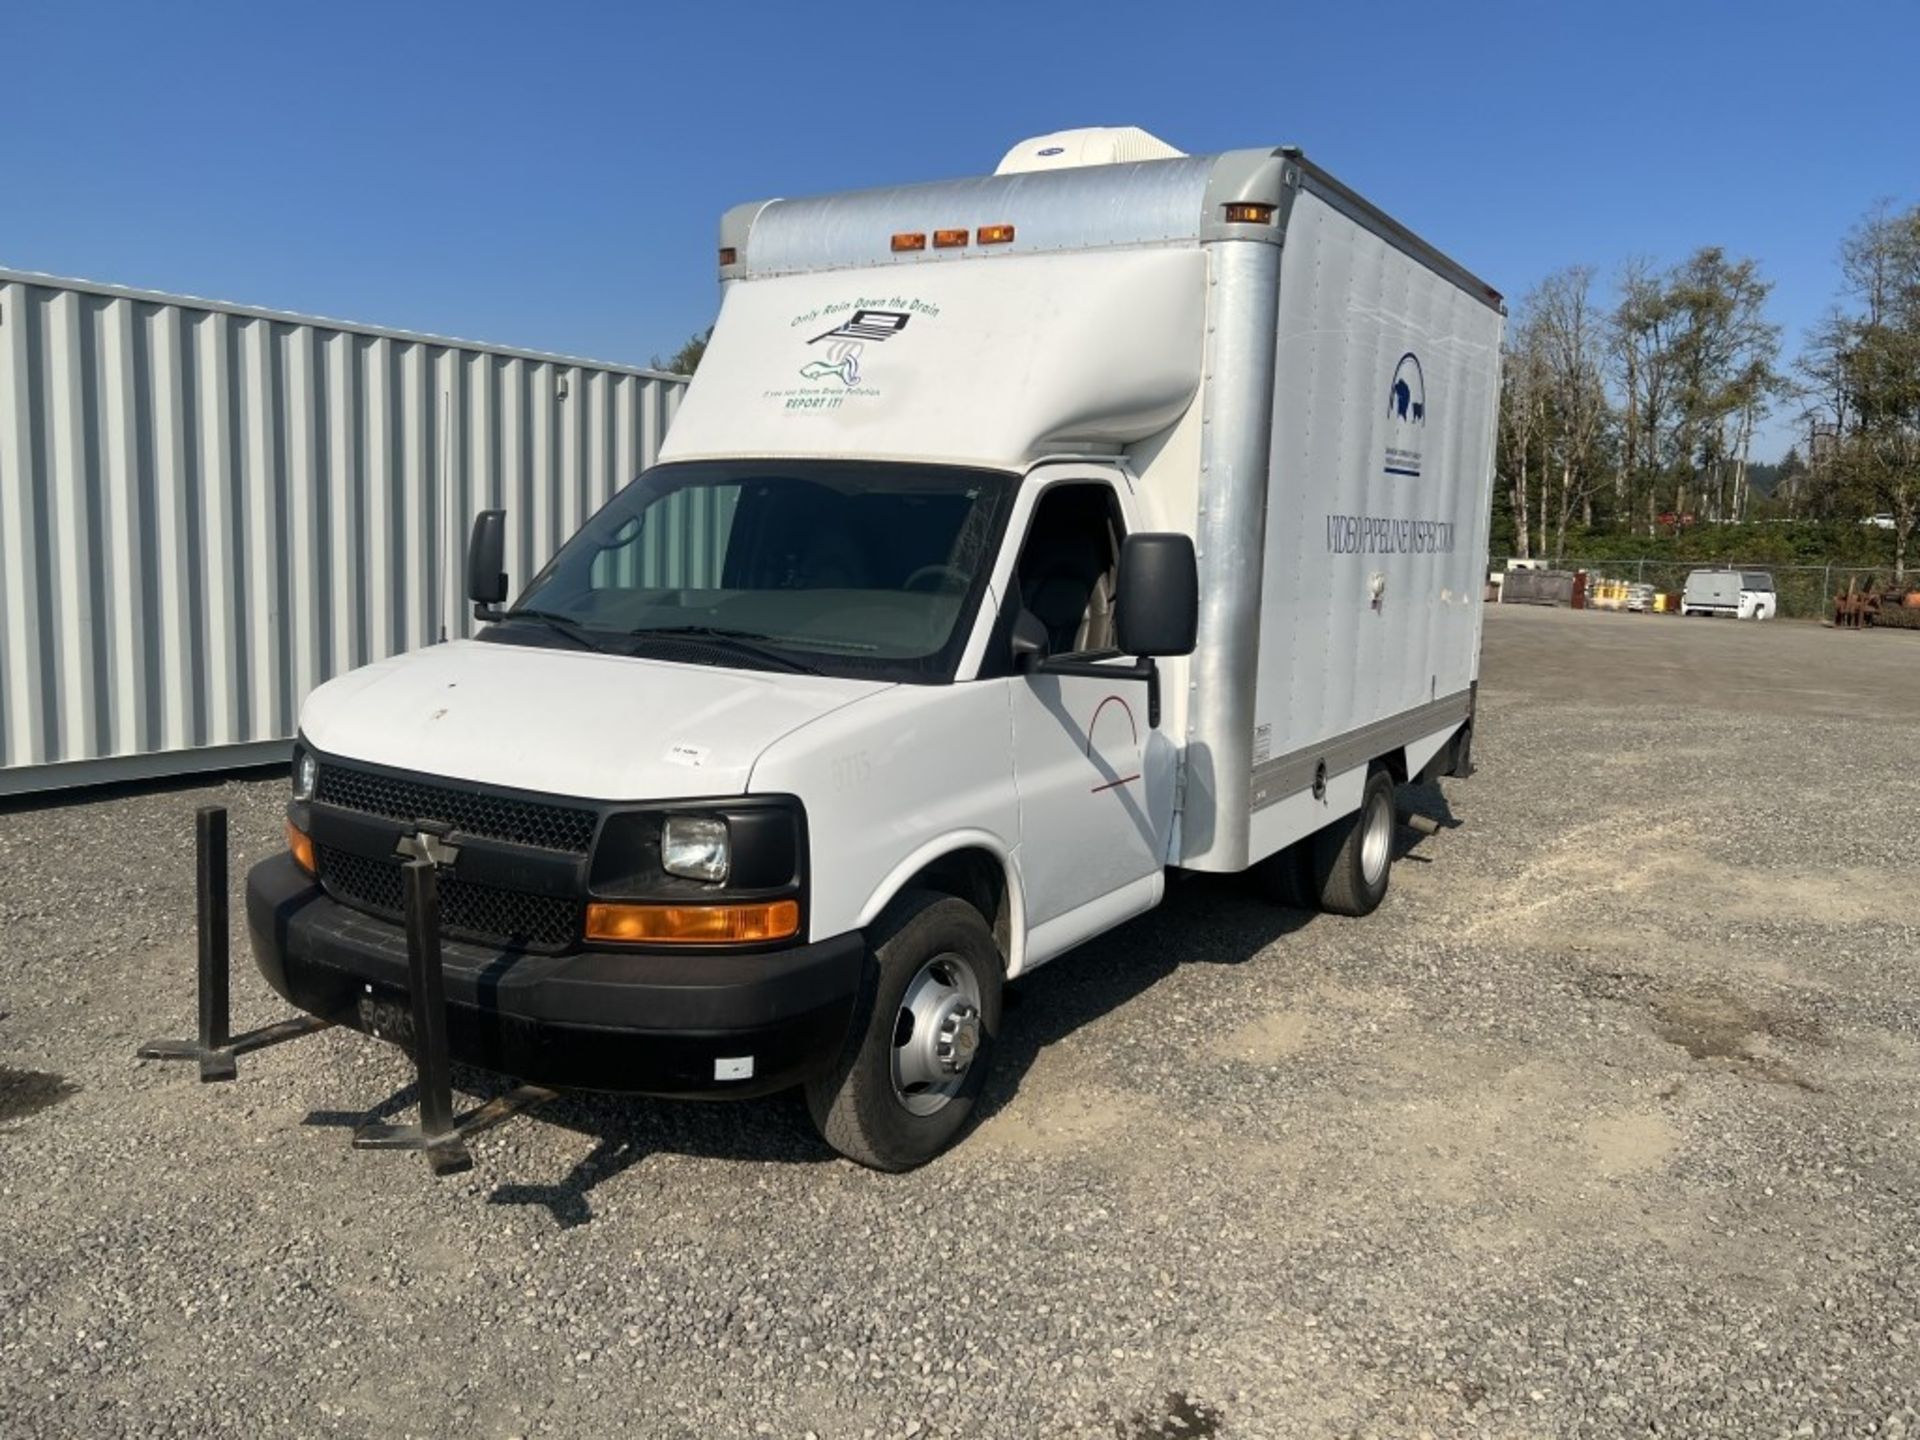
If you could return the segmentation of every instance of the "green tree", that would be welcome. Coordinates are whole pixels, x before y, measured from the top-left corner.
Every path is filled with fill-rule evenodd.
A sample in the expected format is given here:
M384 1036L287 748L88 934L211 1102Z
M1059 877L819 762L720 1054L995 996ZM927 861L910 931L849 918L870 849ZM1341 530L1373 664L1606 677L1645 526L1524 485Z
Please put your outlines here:
M1908 544L1920 519L1920 205L1902 213L1874 210L1853 230L1842 248L1843 306L1811 336L1804 368L1826 391L1836 437L1831 463L1837 489L1852 501L1857 512L1889 514L1893 527L1895 580L1905 581Z
M655 353L650 362L651 368L669 373L691 376L695 373L713 333L713 327L709 326L706 330L694 334L669 358L664 359Z
M1706 247L1663 273L1637 261L1623 273L1609 331L1613 378L1619 391L1622 421L1613 489L1617 516L1640 515L1651 535L1660 511L1699 512L1712 521L1738 521L1748 513L1752 434L1785 384L1777 369L1780 331L1765 318L1765 304L1771 289L1752 260L1730 259L1721 247Z
M1763 308L1771 289L1752 260L1729 260L1721 247L1705 247L1669 274L1669 293L1682 318L1674 343L1682 484L1676 493L1676 509L1700 508L1711 521L1743 520L1747 504L1747 474L1753 430L1783 383L1775 368L1779 350L1779 328L1766 320Z

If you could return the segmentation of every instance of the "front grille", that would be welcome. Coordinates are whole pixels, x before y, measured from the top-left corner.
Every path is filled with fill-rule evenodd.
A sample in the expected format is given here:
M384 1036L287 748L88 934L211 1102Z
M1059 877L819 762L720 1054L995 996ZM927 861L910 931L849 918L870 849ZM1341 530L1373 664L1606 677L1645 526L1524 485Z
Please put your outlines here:
M578 900L500 889L443 875L438 879L442 933L532 949L557 950L574 943L580 935L583 904ZM401 860L368 858L320 844L315 850L320 880L334 898L396 920L404 917L403 867Z
M590 849L597 817L594 810L549 802L509 798L479 790L385 775L324 760L320 765L314 798L322 803L405 822L438 821L464 834L584 856Z

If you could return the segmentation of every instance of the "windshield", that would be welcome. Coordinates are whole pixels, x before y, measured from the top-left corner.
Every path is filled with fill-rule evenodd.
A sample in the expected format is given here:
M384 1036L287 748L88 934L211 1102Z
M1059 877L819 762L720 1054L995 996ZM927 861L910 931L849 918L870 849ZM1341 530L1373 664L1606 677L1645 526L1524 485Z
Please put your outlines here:
M900 464L795 461L694 463L656 467L621 492L560 550L507 615L517 641L572 644L673 659L926 680L950 678L1000 536L1010 478L993 472Z

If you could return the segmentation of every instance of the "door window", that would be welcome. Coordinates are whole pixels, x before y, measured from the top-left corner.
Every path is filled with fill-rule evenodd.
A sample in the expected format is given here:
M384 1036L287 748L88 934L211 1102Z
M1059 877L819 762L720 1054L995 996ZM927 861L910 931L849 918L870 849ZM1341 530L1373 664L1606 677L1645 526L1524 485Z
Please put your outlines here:
M1021 603L1047 630L1049 656L1115 653L1113 610L1119 548L1124 528L1113 489L1103 484L1061 484L1046 490L1036 505L1017 567L1016 584Z

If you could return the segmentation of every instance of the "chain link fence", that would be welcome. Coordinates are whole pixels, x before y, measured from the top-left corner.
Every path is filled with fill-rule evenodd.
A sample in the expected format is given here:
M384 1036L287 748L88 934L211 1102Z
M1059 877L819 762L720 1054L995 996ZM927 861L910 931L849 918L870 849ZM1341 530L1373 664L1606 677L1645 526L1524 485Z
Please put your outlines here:
M1822 619L1832 614L1834 596L1846 590L1851 579L1862 590L1872 581L1883 588L1890 583L1891 571L1885 567L1853 567L1837 565L1782 565L1758 561L1717 563L1655 559L1590 559L1567 557L1552 562L1555 569L1588 571L1589 583L1596 579L1620 580L1651 585L1658 591L1679 595L1691 571L1704 568L1725 568L1765 571L1774 577L1781 616Z

